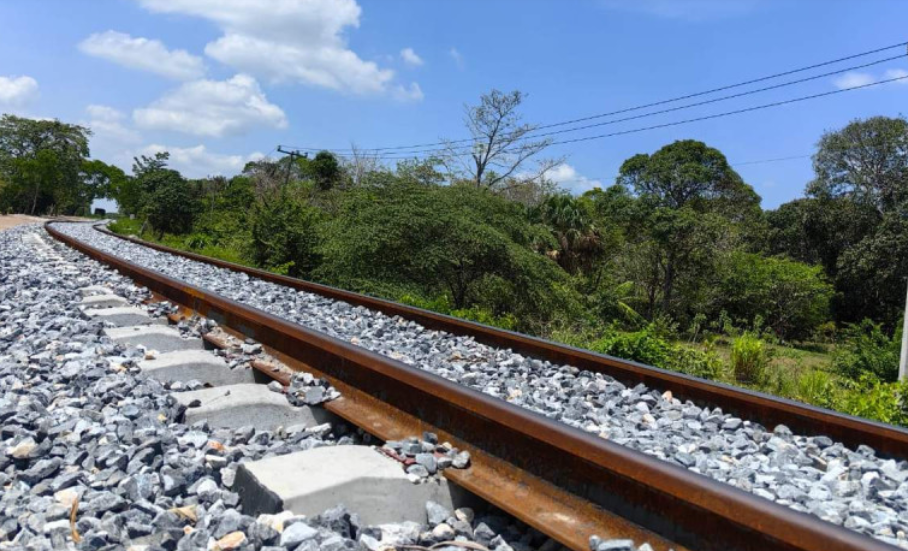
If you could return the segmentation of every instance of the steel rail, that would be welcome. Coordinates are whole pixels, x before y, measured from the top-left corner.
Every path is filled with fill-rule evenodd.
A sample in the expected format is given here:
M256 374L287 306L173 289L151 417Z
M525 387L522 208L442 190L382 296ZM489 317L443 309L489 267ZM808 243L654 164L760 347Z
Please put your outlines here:
M50 223L45 227L53 237L108 265L160 295L211 318L337 380L396 411L440 429L485 454L509 465L519 481L526 477L542 479L553 488L587 502L603 516L617 515L680 545L701 550L883 551L895 549L887 544L794 510L566 425L418 369L206 291L116 257L59 232ZM574 549L581 549L589 531L567 537L563 534L554 536ZM528 504L510 501L503 509L519 514ZM532 524L546 532L546 521L538 518ZM557 524L558 519L552 515L547 520Z
M908 430L848 415L763 393L698 378L517 333L370 296L285 276L117 234L103 227L96 227L105 234L160 251L239 272L271 282L372 309L417 322L429 329L470 336L484 344L500 348L508 348L525 355L606 374L630 386L642 383L651 388L671 391L674 397L722 408L725 412L759 422L770 429L782 423L797 433L808 435L824 435L854 448L860 445L870 446L881 456L908 460Z

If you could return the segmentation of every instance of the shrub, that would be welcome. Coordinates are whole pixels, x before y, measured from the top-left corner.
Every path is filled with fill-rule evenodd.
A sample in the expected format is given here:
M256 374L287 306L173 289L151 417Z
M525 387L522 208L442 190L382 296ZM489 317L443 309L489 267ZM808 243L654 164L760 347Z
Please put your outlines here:
M811 336L828 317L830 300L833 294L833 288L826 280L822 268L779 257L766 257L756 254L736 252L727 257L721 265L717 283L713 288L709 302L712 315L723 309L734 319L748 323L756 316L762 316L766 326L780 338L801 340Z
M703 351L672 343L659 336L657 328L651 325L640 331L629 333L612 332L592 343L589 348L597 352L703 378L714 379L724 379L724 370L721 361L711 349Z
M414 290L422 297L449 296L453 307L460 310L482 309L499 318L510 314L520 321L522 330L534 329L554 319L581 316L580 298L572 288L569 277L551 260L534 252L531 246L541 231L527 221L523 209L487 191L463 186L429 186L401 183L389 183L380 188L359 188L346 193L341 203L339 214L325 225L325 240L321 249L324 261L314 274L320 280L347 288L379 284Z
M611 332L591 345L591 349L597 352L658 367L665 367L668 362L673 347L670 343L655 335L650 326L640 331L628 333L623 333L615 331Z
M841 388L834 377L830 374L826 372L818 370L808 370L797 379L795 394L793 397L801 401L830 409L836 408L840 399Z
M769 356L764 342L750 333L746 332L734 340L731 355L731 363L736 380L743 383L758 384L764 382L766 379Z
M871 374L864 373L857 381L848 381L842 402L839 409L846 413L860 417L872 419L886 423L904 425L908 424L908 381L893 383L883 382Z
M251 230L251 258L257 266L295 277L309 277L312 271L319 265L321 257L317 249L321 242L319 225L322 219L321 211L304 203L302 199L294 198L286 194L278 199L262 202L257 205L252 217Z
M881 326L865 318L861 323L850 326L845 330L844 342L835 355L833 363L836 370L843 375L855 380L860 379L863 375L868 374L885 382L896 381L899 363L900 345L898 338L888 336L883 330Z

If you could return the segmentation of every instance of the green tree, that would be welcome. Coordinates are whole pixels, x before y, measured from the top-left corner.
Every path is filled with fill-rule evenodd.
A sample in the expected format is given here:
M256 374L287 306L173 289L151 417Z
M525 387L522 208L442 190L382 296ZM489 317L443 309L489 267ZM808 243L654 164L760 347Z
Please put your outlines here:
M201 206L198 195L181 174L177 171L166 167L170 155L166 152L158 152L153 157L143 156L135 158L133 166L134 182L137 188L139 208L147 222L161 239L165 233L184 234L190 231Z
M276 270L294 277L308 278L313 270L320 264L321 257L319 249L321 243L320 226L323 217L320 210L306 203L300 194L294 194L292 189L285 188L275 197L262 199L257 202L251 218L252 258L257 265L269 269Z
M352 190L346 198L337 217L327 225L323 264L316 272L321 279L347 287L372 292L414 293L429 298L446 293L455 309L478 307L488 308L496 315L514 313L526 326L554 316L576 305L578 297L571 291L568 279L555 263L532 250L532 245L542 239L551 239L545 229L528 223L521 207L506 201L486 190L465 186L429 186L397 181L380 189L364 188Z
M575 274L583 270L589 273L596 258L602 250L602 242L600 234L593 220L591 202L583 198L577 198L565 193L550 196L537 207L530 209L530 218L550 228L557 247L549 252L566 272Z
M771 228L769 245L771 252L780 252L805 261L821 263L834 282L837 294L832 306L836 319L841 322L855 322L865 318L888 322L896 317L895 313L904 302L905 276L908 264L904 259L908 248L908 228L903 221L908 208L908 122L903 118L874 117L864 120L855 120L842 129L823 134L814 157L815 178L807 187L807 199L784 206L768 216Z
M646 259L645 266L633 266L639 272L647 297L647 311L651 318L655 313L657 299L663 312L684 315L685 303L689 304L693 295L701 292L705 277L713 268L714 261L720 253L734 248L735 225L746 221L759 211L759 198L730 166L721 152L697 140L681 140L668 145L651 155L639 154L622 163L617 184L631 188L639 198L637 223L632 231L646 235L648 240L636 243L637 254ZM676 287L686 285L684 300L676 304Z
M319 189L323 190L328 190L334 187L342 179L343 173L336 157L331 153L327 151L320 151L315 156L308 164L308 171L311 175Z
M77 200L80 204L89 205L95 197L103 197L114 198L130 179L122 169L113 165L109 165L99 160L88 160L83 162L81 170L83 185L76 188L80 195Z
M757 254L736 251L723 259L720 263L715 283L709 286L710 291L704 311L711 319L716 319L723 311L743 325L750 325L757 316L782 339L805 339L811 336L819 325L828 319L830 300L833 294L833 288L826 280L822 268L779 257L767 257Z
M87 210L94 196L93 191L84 179L83 164L89 156L88 139L91 133L89 129L76 125L66 124L56 120L36 120L4 114L0 120L0 172L7 183L0 201L7 208L32 214L50 211L68 214Z
M890 118L881 116L862 120L855 120L839 131L828 132L821 138L813 162L816 178L807 188L807 195L817 197L846 197L855 202L874 206L881 213L896 209L908 199L908 121L904 118Z

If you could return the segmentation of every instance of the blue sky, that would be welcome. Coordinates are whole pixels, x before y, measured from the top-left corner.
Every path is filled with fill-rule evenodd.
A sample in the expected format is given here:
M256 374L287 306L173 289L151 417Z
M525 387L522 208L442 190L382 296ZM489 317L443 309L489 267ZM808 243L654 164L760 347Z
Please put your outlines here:
M490 89L519 89L529 95L523 110L527 122L545 124L639 105L792 69L908 40L908 2L901 0L570 0L468 0L419 2L411 0L275 0L268 2L233 0L6 0L0 4L0 111L86 124L93 129L92 156L129 168L132 155L170 149L174 166L190 176L236 173L247 160L272 153L278 144L333 148L396 146L463 137L462 108ZM773 109L611 138L553 147L551 153L568 159L552 176L573 192L611 183L622 161L635 153L651 152L676 139L695 138L721 149L770 208L801 195L812 174L809 157L770 163L740 164L810 154L823 131L839 128L856 117L905 114L908 80ZM817 93L907 73L905 58L850 73L721 103L563 136L573 137L648 126ZM899 54L895 49L851 64Z

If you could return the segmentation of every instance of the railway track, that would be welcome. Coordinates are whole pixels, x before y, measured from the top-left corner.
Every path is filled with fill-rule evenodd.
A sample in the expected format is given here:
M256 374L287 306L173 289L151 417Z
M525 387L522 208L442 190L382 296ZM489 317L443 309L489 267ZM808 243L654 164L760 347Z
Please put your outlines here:
M327 379L343 396L325 404L325 409L384 440L395 440L429 430L473 454L471 469L442 471L445 477L572 548L588 549L590 535L650 542L655 548L836 550L893 549L891 545L683 468L677 458L667 461L528 410L353 343L304 326L110 254L89 239L77 239L62 226L50 224L45 228L53 237L110 266L163 298L183 306L185 314L197 313L214 320L233 334L253 338L286 364ZM458 335L494 349L507 349L528 358L608 376L623 384L623 391L633 391L637 384L674 395L664 401L690 400L700 406L691 423L710 422L710 408L722 408L725 421L733 414L731 425L754 421L771 428L781 424L800 436L830 439L825 448L868 446L877 465L888 457L898 473L905 469L908 441L906 431L759 394L712 383L365 296L213 260L101 232L105 239L138 245L182 258L188 266L213 266L265 282L411 322L433 335ZM254 363L261 373L288 384L288 376L273 373L266 363ZM880 499L896 502L904 486L894 490L878 486L873 492L890 492ZM766 437L767 445L776 435L751 428ZM784 440L787 428L775 431ZM840 476L852 483L847 469ZM895 530L889 541L898 541Z

